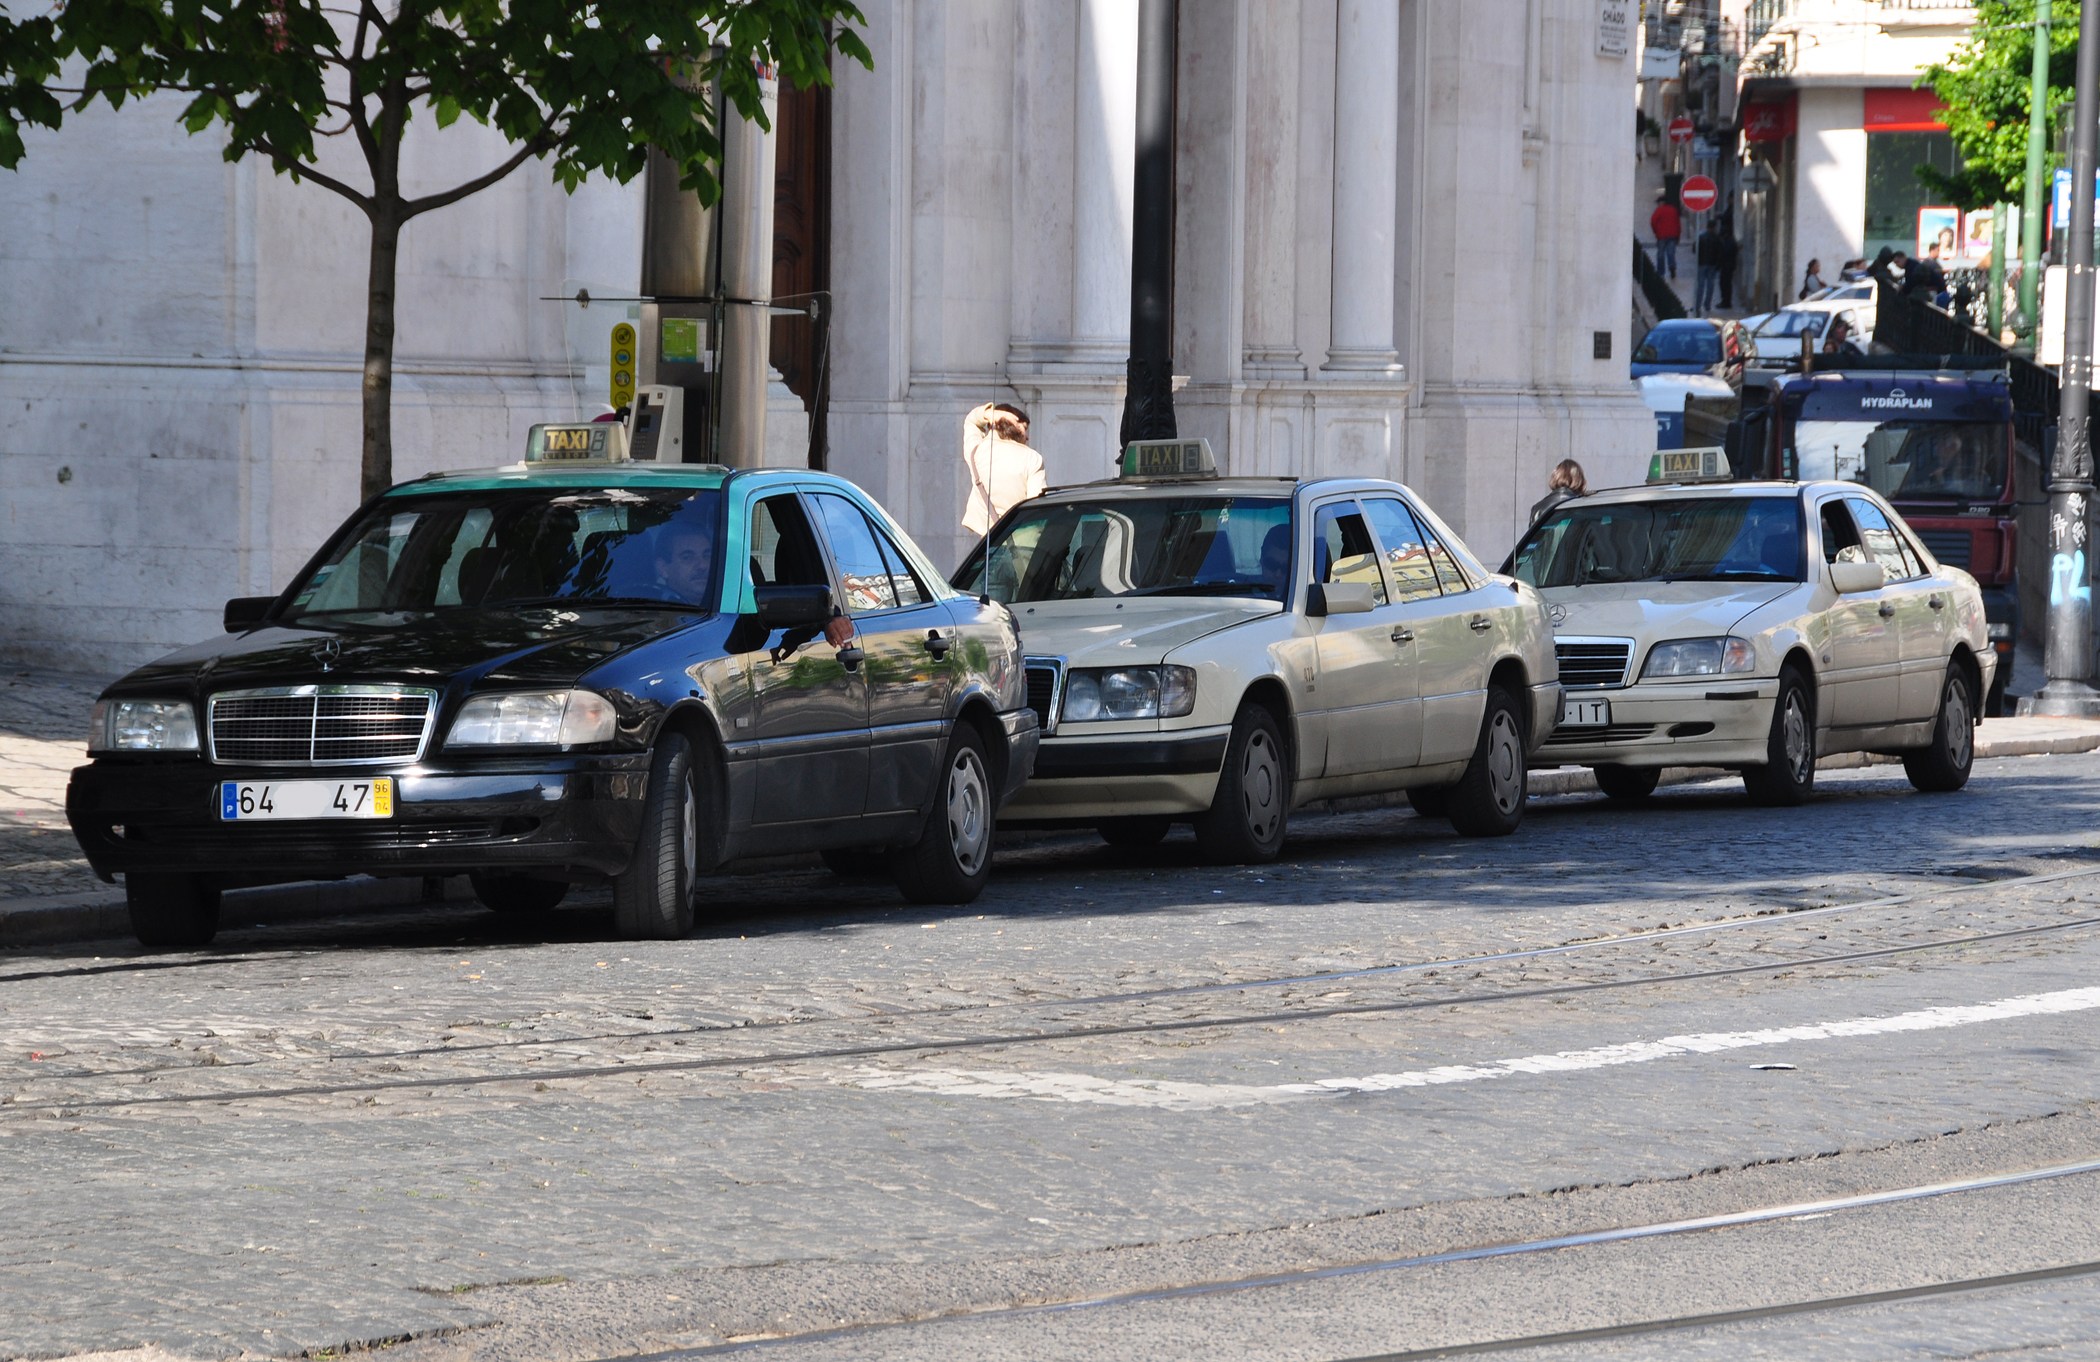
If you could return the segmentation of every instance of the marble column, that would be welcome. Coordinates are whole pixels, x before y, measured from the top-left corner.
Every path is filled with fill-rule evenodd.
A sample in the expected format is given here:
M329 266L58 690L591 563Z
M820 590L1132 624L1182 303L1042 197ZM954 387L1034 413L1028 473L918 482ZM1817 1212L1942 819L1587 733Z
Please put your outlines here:
M1341 0L1338 16L1335 73L1335 147L1332 314L1326 371L1388 372L1398 368L1395 322L1395 281L1398 180L1399 88L1394 76L1400 59L1400 10L1391 0Z

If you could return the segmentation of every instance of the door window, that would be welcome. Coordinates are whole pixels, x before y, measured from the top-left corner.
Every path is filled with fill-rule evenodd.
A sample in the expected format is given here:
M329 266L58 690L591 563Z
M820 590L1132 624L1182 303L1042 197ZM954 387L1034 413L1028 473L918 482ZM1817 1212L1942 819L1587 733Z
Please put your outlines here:
M1314 531L1314 580L1321 583L1362 583L1372 586L1374 601L1381 606L1389 602L1378 560L1377 548L1363 515L1354 502L1340 502L1320 507L1316 512Z
M761 499L753 508L750 541L750 567L755 585L831 586L817 542L799 498L791 492Z
M1430 546L1433 541L1406 505L1396 497L1366 498L1363 504L1365 513L1377 533L1394 586L1397 601L1405 602L1440 596L1442 589Z
M865 515L848 499L832 494L820 493L813 496L841 578L843 604L849 612L857 614L892 609L898 605L898 594L887 562Z
M873 530L876 542L888 567L895 591L897 603L901 608L923 604L929 597L924 585L919 581L896 544L877 526Z
M1889 581L1907 580L1919 575L1904 549L1901 537L1878 507L1860 498L1846 498L1846 506L1858 527L1861 541L1871 559L1881 564Z

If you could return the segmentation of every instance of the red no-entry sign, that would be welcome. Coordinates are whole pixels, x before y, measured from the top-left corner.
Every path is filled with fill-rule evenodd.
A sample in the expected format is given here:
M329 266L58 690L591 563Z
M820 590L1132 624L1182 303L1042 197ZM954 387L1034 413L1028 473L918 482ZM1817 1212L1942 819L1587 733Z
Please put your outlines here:
M1695 134L1694 124L1687 115L1677 115L1667 126L1667 134L1670 141L1677 143L1691 142Z
M1711 178L1701 175L1694 175L1685 179L1680 186L1679 197L1684 208L1695 213L1702 213L1712 208L1718 199L1718 188Z

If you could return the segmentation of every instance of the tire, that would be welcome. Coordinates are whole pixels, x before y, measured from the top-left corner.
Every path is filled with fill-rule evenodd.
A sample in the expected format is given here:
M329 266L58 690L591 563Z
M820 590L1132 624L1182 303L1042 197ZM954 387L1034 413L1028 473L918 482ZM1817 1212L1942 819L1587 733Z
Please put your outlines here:
M883 874L887 870L888 859L884 852L867 848L855 847L851 848L828 848L819 852L823 864L834 874L845 878L861 878Z
M1638 767L1619 764L1602 764L1592 769L1600 790L1609 798L1616 801L1638 801L1648 799L1659 783L1660 767Z
M890 866L899 889L910 902L925 904L966 904L976 899L989 879L993 857L996 800L982 737L971 723L959 721L949 742L933 810L917 842L894 855Z
M1967 677L1959 666L1951 661L1942 686L1940 706L1928 747L1904 753L1904 771L1915 788L1925 792L1951 792L1963 788L1969 776L1974 756L1973 697Z
M1522 721L1516 700L1498 686L1489 687L1480 736L1465 772L1449 792L1449 815L1456 831L1467 836L1504 836L1514 831L1523 819L1528 793Z
M505 917L533 917L547 913L558 907L568 893L569 885L562 881L542 879L524 875L492 873L471 873L469 878L475 897L487 908Z
M666 732L660 740L651 765L642 825L628 869L613 878L614 929L622 939L678 939L689 933L694 923L693 895L697 873L701 809L692 744L682 733Z
M1425 786L1411 788L1405 791L1406 800L1417 815L1426 819L1448 819L1450 786Z
M1783 668L1767 743L1767 761L1762 765L1745 768L1742 774L1747 793L1756 804L1772 807L1795 807L1812 797L1815 773L1815 700L1812 690L1795 667Z
M133 932L140 944L150 949L174 950L202 948L213 940L218 926L221 892L205 884L199 876L176 873L126 873L125 880L126 901Z
M1157 846L1169 834L1173 820L1162 816L1133 816L1107 820L1097 825L1097 832L1109 846L1120 849L1143 850Z
M1216 792L1210 808L1196 819L1195 828L1201 858L1212 864L1263 864L1275 859L1283 846L1289 818L1291 777L1282 737L1275 716L1259 705L1243 704L1235 718Z

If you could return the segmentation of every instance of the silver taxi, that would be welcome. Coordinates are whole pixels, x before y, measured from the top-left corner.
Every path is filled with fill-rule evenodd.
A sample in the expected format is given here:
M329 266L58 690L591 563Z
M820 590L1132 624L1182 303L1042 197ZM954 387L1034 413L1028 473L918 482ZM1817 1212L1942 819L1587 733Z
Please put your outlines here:
M1898 754L1917 789L1948 792L1965 784L1973 756L1973 730L1995 669L1980 590L1968 573L1939 564L1886 501L1861 484L1840 481L1731 483L1718 450L1659 453L1654 477L1683 476L1682 482L1602 491L1557 505L1521 538L1503 569L1537 589L1548 604L1566 699L1555 731L1534 757L1534 765L1589 764L1607 796L1646 798L1665 764L1737 767L1753 800L1772 805L1797 804L1811 796L1817 756L1852 751Z
M1447 816L1462 833L1498 836L1518 826L1526 799L1525 760L1560 713L1560 692L1543 604L1531 587L1486 569L1409 488L1381 480L1219 478L1202 441L1133 444L1117 479L1055 490L1011 510L954 577L957 587L1008 604L1020 627L1030 702L1044 732L1032 777L1002 813L1005 824L1093 825L1115 845L1151 845L1176 822L1193 822L1203 854L1214 862L1260 863L1279 854L1291 810L1315 799L1408 789L1418 809Z

